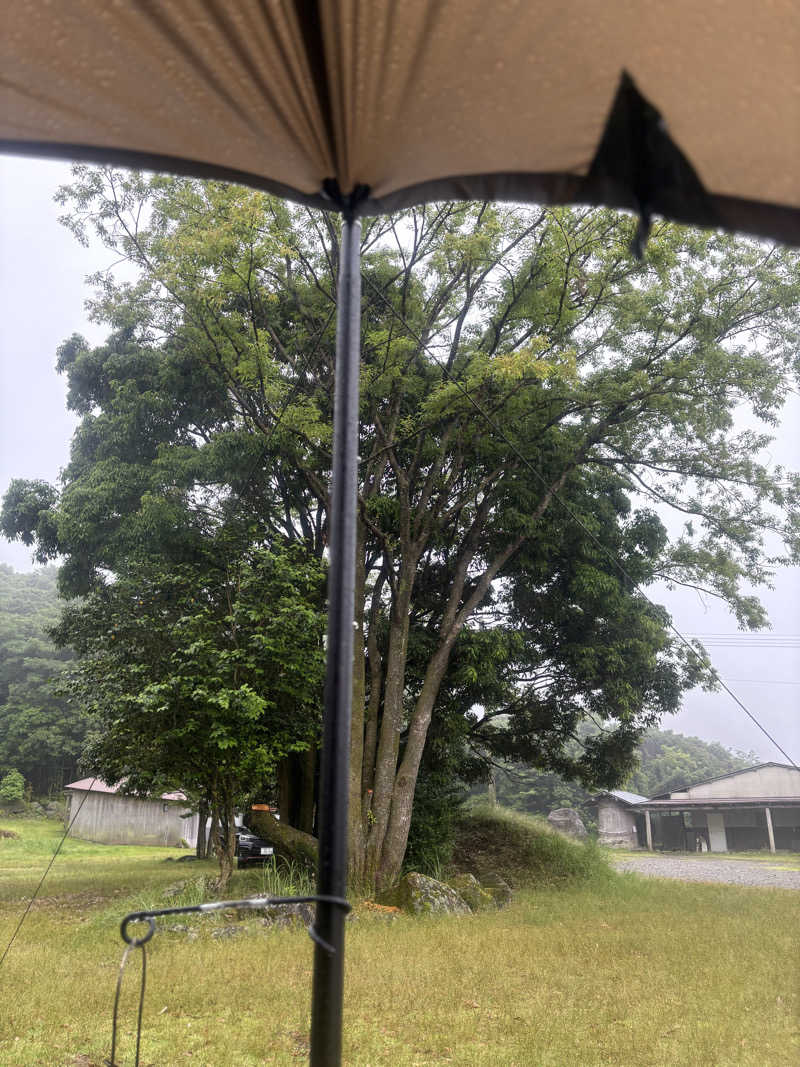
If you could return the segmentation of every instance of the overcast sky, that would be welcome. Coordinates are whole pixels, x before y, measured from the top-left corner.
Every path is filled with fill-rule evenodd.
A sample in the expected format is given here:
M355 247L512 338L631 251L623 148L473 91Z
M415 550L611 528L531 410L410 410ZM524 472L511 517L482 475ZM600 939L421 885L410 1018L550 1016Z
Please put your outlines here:
M54 371L56 347L73 332L80 332L98 344L104 333L87 321L83 305L88 293L84 276L110 264L110 258L102 249L83 249L57 221L60 210L52 201L58 185L70 179L67 164L0 156L0 495L13 477L55 480L67 460L69 441L76 422L65 408L65 383ZM714 602L688 591L647 590L650 597L665 604L682 634L704 638L715 665L726 682L796 762L800 762L800 573L781 571L775 590L762 592L773 629L764 635L740 634L731 615ZM782 761L782 757L726 693L692 692L685 697L683 709L661 726L756 753L763 759ZM771 453L772 461L800 469L800 403L795 395L787 409ZM0 560L24 571L31 567L30 549L0 539Z

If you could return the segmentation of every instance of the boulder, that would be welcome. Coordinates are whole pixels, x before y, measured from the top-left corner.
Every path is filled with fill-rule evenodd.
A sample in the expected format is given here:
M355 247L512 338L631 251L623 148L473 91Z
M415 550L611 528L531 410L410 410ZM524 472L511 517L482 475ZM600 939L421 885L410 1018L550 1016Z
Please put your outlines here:
M450 879L447 884L456 890L473 912L495 907L496 903L494 898L487 890L482 887L475 876L467 873L458 875Z
M569 808L561 808L553 810L546 819L551 827L566 836L582 840L588 837L587 831L577 811Z
M415 872L411 872L403 877L397 884L379 895L378 900L380 904L395 907L414 915L438 914L465 915L471 913L471 908L457 890L442 882Z
M300 923L307 927L313 923L315 910L313 904L306 902L283 905L267 905L262 909L258 909L258 913L262 916L261 923L265 926L282 928Z
M512 889L504 879L494 872L490 872L483 876L482 889L491 896L495 904L498 908L502 908L511 902L513 895Z

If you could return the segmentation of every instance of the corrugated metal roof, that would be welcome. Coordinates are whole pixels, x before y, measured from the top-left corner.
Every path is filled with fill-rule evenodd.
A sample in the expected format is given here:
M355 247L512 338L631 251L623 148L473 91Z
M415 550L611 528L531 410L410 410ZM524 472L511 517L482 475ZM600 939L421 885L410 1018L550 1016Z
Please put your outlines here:
M120 782L112 786L99 778L91 778L87 777L64 786L64 790L71 790L110 794L117 794L124 783ZM186 801L186 795L180 791L162 793L158 799L169 801Z
M712 807L718 804L725 806L795 806L800 803L800 797L784 796L768 796L746 797L738 796L718 797L676 798L675 794L695 787L730 778L735 778L748 773L768 767L777 767L792 770L798 769L787 764L768 762L745 768L678 788L672 791L655 795L649 798L625 790L609 790L599 794L595 799L604 796L609 796L630 807L662 808L676 810L698 807Z
M623 790L611 790L606 794L614 797L624 803L630 805L635 805L645 802L648 798L644 796Z
M63 786L66 791L70 789L103 793L116 793L119 785L111 786L99 778L85 778Z
M796 797L757 796L755 797L714 797L665 799L661 798L645 800L641 806L648 809L688 810L692 808L712 808L716 806L727 807L737 806L742 807L800 807L800 796Z

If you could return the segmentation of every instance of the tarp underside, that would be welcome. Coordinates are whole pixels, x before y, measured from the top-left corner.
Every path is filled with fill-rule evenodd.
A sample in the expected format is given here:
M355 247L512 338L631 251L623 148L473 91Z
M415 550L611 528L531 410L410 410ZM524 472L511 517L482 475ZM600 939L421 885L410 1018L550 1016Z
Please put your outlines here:
M719 210L722 223L800 242L800 20L794 0L778 0L756 7L741 0L709 4L678 0L663 5L640 0L504 2L488 6L480 0L405 0L322 0L318 3L207 0L20 2L5 4L0 60L0 141L5 149L107 160L124 148L130 162L195 174L233 178L322 206L321 183L333 177L345 193L360 184L371 188L365 214L424 200L455 197L597 202L609 193L582 184L594 158L624 69L666 120L671 137L686 155Z

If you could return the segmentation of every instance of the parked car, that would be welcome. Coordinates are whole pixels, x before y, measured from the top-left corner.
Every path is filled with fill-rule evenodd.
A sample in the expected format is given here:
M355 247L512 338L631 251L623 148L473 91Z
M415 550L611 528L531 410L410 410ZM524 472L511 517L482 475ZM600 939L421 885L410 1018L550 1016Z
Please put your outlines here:
M235 852L237 859L237 868L244 868L250 864L267 862L274 854L274 847L271 842L261 837L245 826L236 826L236 845Z

